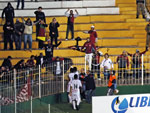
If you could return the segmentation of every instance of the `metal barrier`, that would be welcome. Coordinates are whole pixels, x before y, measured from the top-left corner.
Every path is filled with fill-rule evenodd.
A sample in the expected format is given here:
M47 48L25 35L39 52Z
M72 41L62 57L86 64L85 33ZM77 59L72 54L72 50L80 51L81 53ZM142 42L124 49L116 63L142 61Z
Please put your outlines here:
M72 64L72 60L67 60L55 61L49 64L45 65L22 69L21 70L17 70L15 69L11 71L3 73L0 76L0 107L1 113L9 113L10 111L11 110L11 113L24 113L32 111L22 111L22 109L25 109L23 105L22 107L19 103L29 101L30 103L32 99L40 98L46 96L56 94L58 94L66 91L67 85L67 79L69 72L70 67L75 65L78 69L79 73L82 68L84 68L86 72L87 71L89 67L89 66L88 62L84 61L87 59L84 57L80 57L76 58L73 58L73 62ZM141 62L133 61L133 56L131 57L128 56L129 62L129 68L125 67L123 67L123 62L121 67L119 67L117 59L118 56L110 56L109 58L112 62L113 68L116 72L117 80L117 85L145 85L150 84L150 56L143 55L136 59L137 60ZM92 70L94 69L92 68L91 67L91 71L95 76L95 81L97 86L107 86L108 83L109 69L105 69L101 64L104 58L102 55L100 58L100 71L99 69L101 79L97 79L97 72ZM28 108L32 109L32 106L28 106ZM8 109L9 106L11 109Z

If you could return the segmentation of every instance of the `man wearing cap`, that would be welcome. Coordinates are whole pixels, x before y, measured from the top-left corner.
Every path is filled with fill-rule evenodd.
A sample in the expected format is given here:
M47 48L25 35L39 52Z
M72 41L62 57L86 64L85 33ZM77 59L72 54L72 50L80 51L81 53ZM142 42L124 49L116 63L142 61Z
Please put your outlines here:
M136 53L132 54L131 53L127 53L128 55L132 57L132 65L133 73L133 77L139 78L141 75L141 68L140 70L142 62L141 60L141 56L147 52L149 48L146 48L146 50L142 52L141 52L137 49L136 48Z
M92 24L91 29L92 30L86 31L83 32L86 33L90 34L90 39L91 43L95 44L96 41L97 43L97 33L94 26Z
M77 10L75 10L76 14L73 13L73 10L72 10L68 9L65 13L66 17L68 17L67 26L66 36L66 40L68 40L68 35L70 30L71 31L72 39L73 41L74 39L74 19L79 16L79 14ZM70 10L70 13L68 13L69 11Z
M127 54L128 53L124 50L121 55L117 57L118 69L118 79L121 79L123 75L124 78L128 77L127 76L127 72L126 68L129 69L129 60Z
M146 27L145 29L147 33L146 46L146 48L148 48L150 43L150 19L149 22Z
M86 55L85 55L87 62L88 60L89 66L89 70L91 70L92 58L93 53L96 51L96 46L92 43L90 42L90 38L87 38L87 40L84 44L81 49L81 51L85 51Z
M38 7L38 10L33 13L36 15L36 22L40 21L38 20L43 20L44 22L45 23L46 23L45 14L42 10L42 7ZM40 24L36 24L36 35L37 37L39 32L40 26Z

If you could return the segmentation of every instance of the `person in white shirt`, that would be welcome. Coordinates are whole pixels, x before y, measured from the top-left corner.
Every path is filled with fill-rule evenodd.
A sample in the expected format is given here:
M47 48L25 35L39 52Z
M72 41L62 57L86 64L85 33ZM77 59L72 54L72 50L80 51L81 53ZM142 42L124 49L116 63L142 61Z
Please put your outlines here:
M113 63L109 57L109 54L107 53L105 53L104 58L101 64L101 68L105 69L104 70L104 75L105 79L107 76L109 79L110 71L110 70L114 68L113 65Z
M78 72L77 67L72 68L74 69L74 75L77 74L77 78L79 79L79 70Z
M70 89L72 80L74 79L74 74L75 76L73 67L71 67L70 70L70 72L68 76L69 80L67 88L67 91L68 95L67 93L68 97L69 103L72 103L72 99L69 93L70 93Z
M72 39L73 41L74 39L74 19L79 16L79 14L77 10L75 10L76 14L75 14L72 12L74 11L69 9L65 12L65 16L68 17L67 26L66 36L66 40L68 40L68 35L70 30L71 31ZM68 13L69 11L70 10L70 13Z
M81 101L80 95L80 91L82 86L81 81L77 78L78 76L76 73L74 76L74 79L71 83L70 96L72 97L72 101L73 109L75 110L79 110L79 105Z

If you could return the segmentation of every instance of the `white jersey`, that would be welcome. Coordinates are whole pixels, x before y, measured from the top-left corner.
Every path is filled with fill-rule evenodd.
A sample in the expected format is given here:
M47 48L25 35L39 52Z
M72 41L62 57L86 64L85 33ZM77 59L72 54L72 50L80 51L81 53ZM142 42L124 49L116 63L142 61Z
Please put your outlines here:
M69 73L69 77L70 81L74 80L74 73Z
M74 80L71 82L72 92L73 93L75 93L80 94L80 87L82 87L81 81L79 80Z
M77 74L78 77L77 77L79 80L79 72L77 71L73 73L75 74L73 75Z

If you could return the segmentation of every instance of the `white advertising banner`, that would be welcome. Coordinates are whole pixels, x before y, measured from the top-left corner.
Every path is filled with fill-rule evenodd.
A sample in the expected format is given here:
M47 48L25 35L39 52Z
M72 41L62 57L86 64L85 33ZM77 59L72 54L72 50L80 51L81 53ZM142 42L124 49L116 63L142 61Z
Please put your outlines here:
M93 97L92 100L92 113L150 113L150 94L138 94L136 95L124 95L108 96L101 96Z

